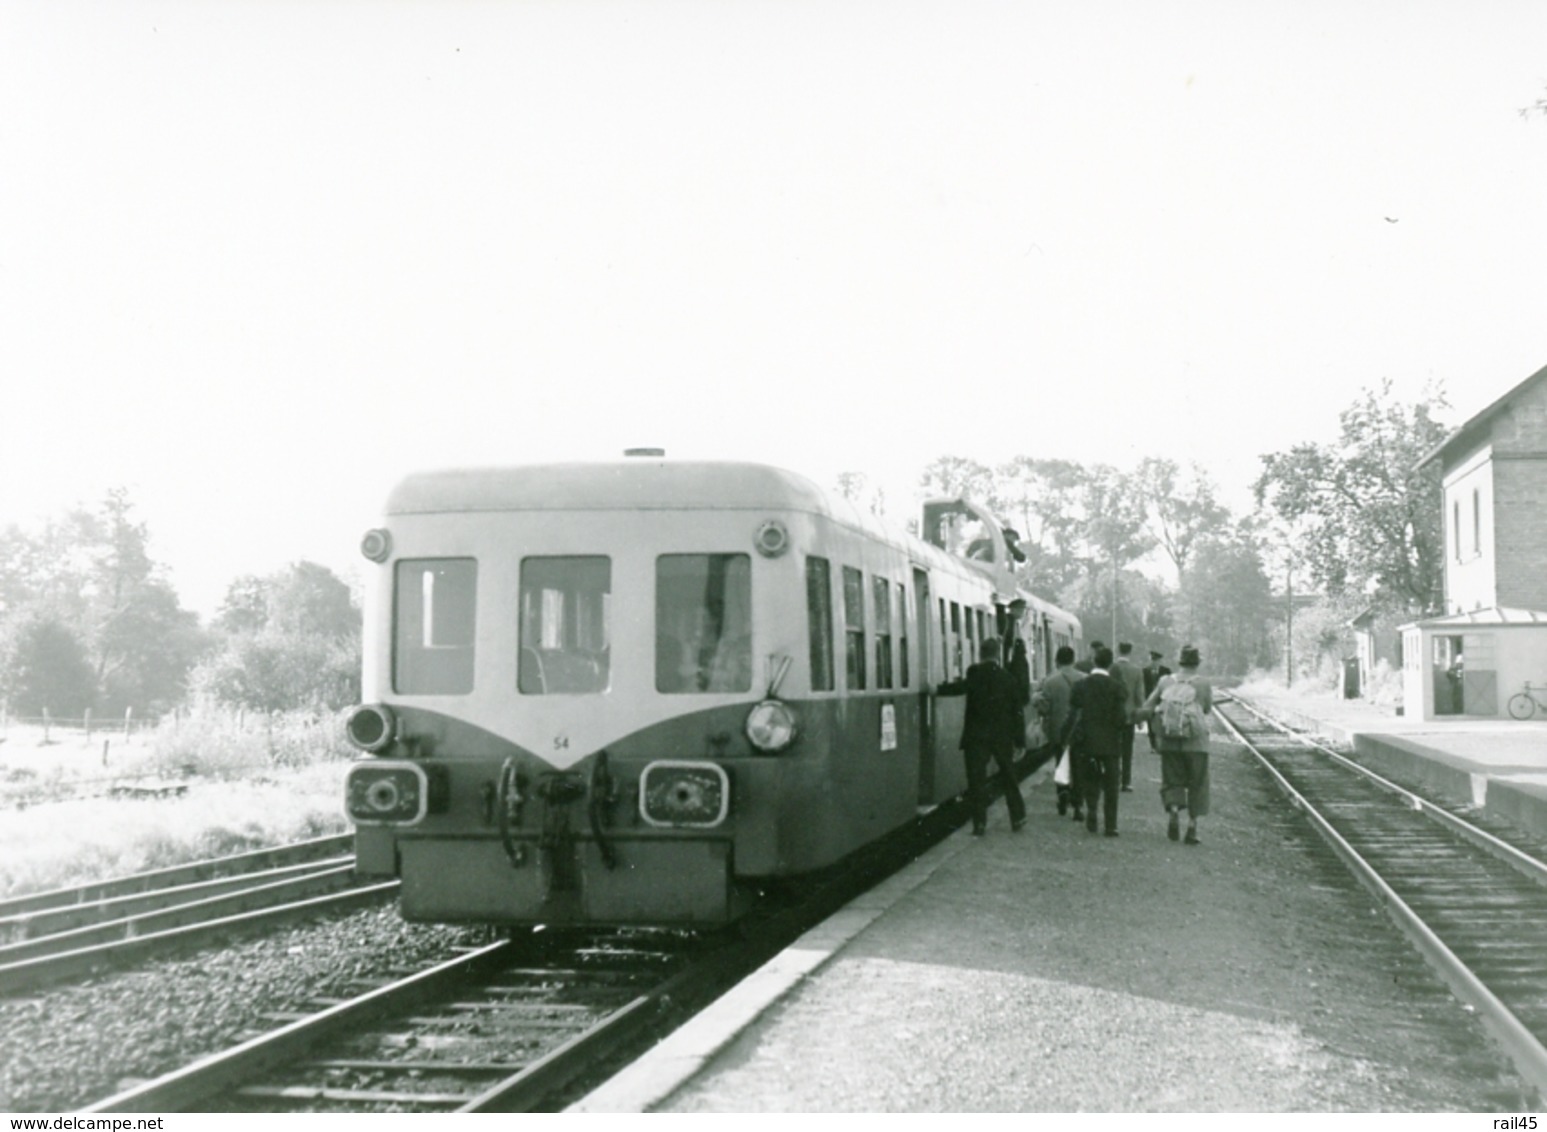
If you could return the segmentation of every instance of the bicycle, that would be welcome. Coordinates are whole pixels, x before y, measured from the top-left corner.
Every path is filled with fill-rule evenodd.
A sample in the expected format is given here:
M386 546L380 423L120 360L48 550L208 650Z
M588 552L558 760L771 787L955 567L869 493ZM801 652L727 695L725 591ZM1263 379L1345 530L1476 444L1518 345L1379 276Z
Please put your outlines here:
M1534 685L1527 681L1523 691L1511 697L1507 705L1510 716L1518 720L1526 720L1531 718L1539 708L1547 714L1547 703L1538 698L1538 693L1547 694L1547 685Z

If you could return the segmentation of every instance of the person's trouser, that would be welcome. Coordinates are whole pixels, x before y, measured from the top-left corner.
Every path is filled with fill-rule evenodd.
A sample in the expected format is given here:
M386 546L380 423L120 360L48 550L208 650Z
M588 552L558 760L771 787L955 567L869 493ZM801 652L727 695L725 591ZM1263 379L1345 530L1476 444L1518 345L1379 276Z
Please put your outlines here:
M1115 831L1117 827L1118 801L1121 773L1121 755L1117 751L1108 754L1087 756L1082 777L1082 783L1089 814L1094 814L1096 805L1100 802L1105 830Z
M1207 751L1162 751L1162 802L1167 809L1187 810L1191 821L1209 812L1209 756Z
M1012 823L1017 824L1025 819L1026 810L1013 769L1012 753L1009 749L997 750L975 747L966 749L964 754L973 827L978 830L986 827L988 796L988 767L991 760L996 764L999 781L1005 796Z
M1131 786L1135 733L1135 728L1133 724L1126 724L1120 733L1121 745L1121 787L1126 789Z

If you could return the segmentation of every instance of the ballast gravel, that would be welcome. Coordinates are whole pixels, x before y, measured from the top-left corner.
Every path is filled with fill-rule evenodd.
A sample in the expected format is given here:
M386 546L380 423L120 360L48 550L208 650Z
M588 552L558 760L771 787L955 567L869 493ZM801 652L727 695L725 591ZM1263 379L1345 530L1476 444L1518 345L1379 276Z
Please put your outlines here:
M13 997L0 997L0 1110L15 1112L64 1112L84 1107L131 1086L283 1024L275 1015L317 1009L316 997L342 998L361 993L365 984L455 955L454 946L490 942L482 933L457 928L406 924L390 906L350 914L138 966L73 984Z

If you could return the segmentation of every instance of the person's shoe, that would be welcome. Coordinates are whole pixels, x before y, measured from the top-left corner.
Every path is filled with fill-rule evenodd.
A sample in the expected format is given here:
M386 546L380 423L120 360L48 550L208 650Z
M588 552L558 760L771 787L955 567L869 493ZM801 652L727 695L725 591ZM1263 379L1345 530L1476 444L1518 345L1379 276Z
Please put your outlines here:
M1169 815L1167 830L1168 839L1174 842L1179 840L1179 817L1177 811L1171 811Z
M1093 833L1097 832L1098 826L1098 819L1096 813L1092 812L1087 815L1086 822L1086 827L1089 832Z
M1121 786L1121 792L1125 793L1132 792L1132 787L1127 785Z
M1114 838L1119 836L1118 830L1113 829L1108 829L1104 831L1104 836Z
M985 827L975 826L972 830L972 836L981 837L985 835L986 831Z
M1189 825L1184 840L1185 844L1195 846L1201 844L1195 827Z
M1023 829L1026 823L1026 818L1023 817L1012 821L1011 828L1012 832L1018 832Z

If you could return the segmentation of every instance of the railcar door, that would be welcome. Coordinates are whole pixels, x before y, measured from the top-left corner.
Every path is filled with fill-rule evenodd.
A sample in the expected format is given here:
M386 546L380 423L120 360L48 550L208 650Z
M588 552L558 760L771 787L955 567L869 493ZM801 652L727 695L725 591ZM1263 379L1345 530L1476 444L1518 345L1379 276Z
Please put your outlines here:
M917 631L917 659L919 710L919 750L918 801L921 805L933 802L935 793L936 737L933 685L935 677L931 606L931 593L928 574L924 568L913 567L913 585Z

